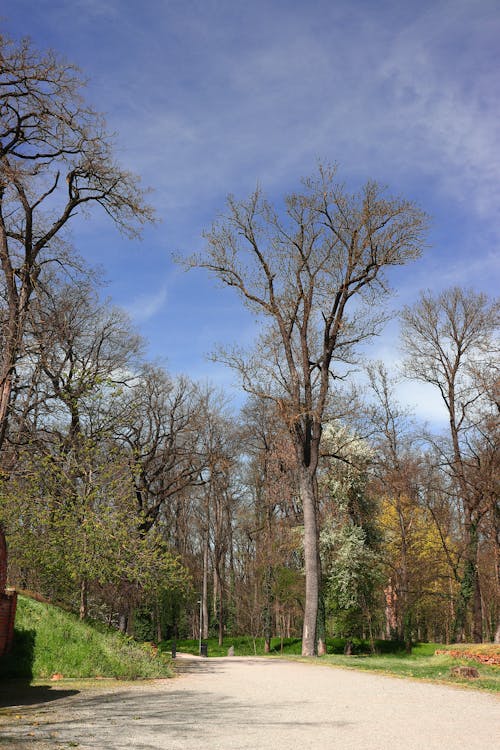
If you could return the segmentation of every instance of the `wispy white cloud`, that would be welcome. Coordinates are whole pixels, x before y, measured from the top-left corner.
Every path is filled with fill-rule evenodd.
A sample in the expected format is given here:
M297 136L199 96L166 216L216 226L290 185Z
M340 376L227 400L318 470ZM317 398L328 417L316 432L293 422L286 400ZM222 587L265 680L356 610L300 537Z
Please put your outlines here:
M411 158L413 169L424 169L435 177L442 190L464 205L486 215L497 214L500 196L500 132L498 127L499 107L499 79L494 73L495 67L484 63L500 35L500 15L492 2L475 3L454 1L438 3L397 34L392 47L380 68L381 77L386 80L392 91L393 105L385 116L399 120L399 130L407 134L406 159Z
M167 286L165 285L155 292L146 292L136 297L124 306L134 322L142 323L159 314L163 309L167 300Z

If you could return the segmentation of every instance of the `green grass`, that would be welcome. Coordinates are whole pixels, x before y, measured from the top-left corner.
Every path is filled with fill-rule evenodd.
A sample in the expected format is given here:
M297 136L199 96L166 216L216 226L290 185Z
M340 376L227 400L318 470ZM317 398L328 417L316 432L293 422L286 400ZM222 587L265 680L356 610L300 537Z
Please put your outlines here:
M466 659L455 658L445 655L434 656L434 650L441 647L440 644L422 644L414 647L412 654L356 655L350 657L338 655L330 655L323 657L320 662L342 667L381 672L387 674L406 678L421 679L434 682L452 684L495 692L500 691L500 667L477 663ZM451 675L451 669L457 665L476 666L481 677L474 679L458 678Z
M235 637L226 637L222 647L218 645L218 638L209 638L206 642L208 646L208 657L226 657L229 647L233 646L235 655L264 655L264 638L258 638L254 639L250 636L237 636ZM300 655L302 644L300 638L284 638L283 643L283 655ZM199 641L195 639L188 639L176 641L177 651L198 655L199 651ZM379 652L401 652L404 648L403 644L393 641L381 641L376 641L376 647ZM328 653L333 654L343 654L345 646L345 639L339 638L328 639ZM370 653L370 643L358 639L354 639L353 646L354 653ZM281 638L273 638L271 642L271 655L281 654ZM159 644L160 651L170 652L172 645L172 641L165 641Z
M51 605L20 596L17 608L14 645L11 653L0 659L0 676L9 678L46 679L57 673L67 678L87 678L106 677L128 680L164 677L172 676L169 659L163 654L155 655L149 645L140 644L99 623L82 622L76 616Z
M264 655L264 639L259 637L254 640L251 636L237 636L224 638L223 646L218 646L218 638L210 638L204 641L208 646L208 657L218 657L227 656L228 650L233 645L235 654L241 656L260 655ZM199 641L195 639L176 640L176 645L177 651L191 654L198 655L199 651ZM301 639L284 639L284 653L297 655L301 653ZM159 644L159 650L163 652L170 652L172 647L172 640L164 641ZM280 639L275 637L272 641L272 653L280 653Z
M496 692L500 690L500 667L477 663L469 660L445 655L434 656L436 649L452 649L461 648L454 645L448 647L435 643L424 643L415 645L410 655L406 654L403 644L398 642L377 640L375 644L378 653L372 655L367 641L354 640L354 652L352 656L344 656L345 639L327 639L328 655L320 658L315 663L369 671L376 671L386 674L406 678L421 679L433 682L460 685L471 688ZM230 646L234 647L235 656L255 655L264 656L264 641L261 637L254 640L250 637L226 637L221 648L215 638L208 639L208 657L226 656ZM471 680L451 676L451 669L458 665L474 666L479 670L480 678ZM296 638L283 640L283 656L290 658L301 658L301 640ZM191 640L177 640L176 647L179 652L199 654L199 641ZM271 656L281 655L281 643L279 638L274 638L271 643ZM160 650L170 651L172 644L170 640L160 643ZM496 648L492 646L477 649L491 651ZM463 650L471 650L471 646L464 646Z

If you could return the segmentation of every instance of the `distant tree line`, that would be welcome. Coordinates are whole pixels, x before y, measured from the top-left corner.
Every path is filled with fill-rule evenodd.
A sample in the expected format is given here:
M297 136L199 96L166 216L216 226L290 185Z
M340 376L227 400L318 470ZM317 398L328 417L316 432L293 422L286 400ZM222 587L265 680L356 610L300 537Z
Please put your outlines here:
M390 196L373 181L352 195L338 182L335 167L323 166L278 208L270 205L259 191L240 203L230 197L226 213L206 235L206 251L186 264L206 268L232 289L262 318L261 335L253 351L231 350L216 355L237 371L249 399L237 415L215 388L175 376L145 358L143 343L124 312L102 301L97 276L75 253L66 231L79 211L103 209L122 231L133 234L154 217L136 178L116 164L103 120L82 102L80 72L56 58L0 36L0 517L9 543L11 583L147 639L217 634L221 643L227 634L263 635L268 650L272 636L302 636L303 654L324 653L327 636L401 639L410 648L413 640L500 640L500 514L498 502L498 305L475 291L455 287L439 294L423 293L417 303L400 311L404 370L392 374L383 363L365 363L359 350L386 322L387 271L419 257L427 219L412 203ZM414 423L394 396L398 376L431 384L439 394L448 415L447 428L437 433ZM364 388L353 372L366 374Z

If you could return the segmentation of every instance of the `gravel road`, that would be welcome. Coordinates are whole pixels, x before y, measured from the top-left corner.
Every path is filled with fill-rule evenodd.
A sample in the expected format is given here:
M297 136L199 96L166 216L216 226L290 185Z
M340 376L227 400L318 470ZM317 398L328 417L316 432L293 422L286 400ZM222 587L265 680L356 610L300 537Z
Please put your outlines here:
M54 700L11 708L0 722L0 746L18 750L42 750L77 747L81 750L118 750L129 748L136 750L296 750L461 750L486 750L495 747L500 734L500 701L493 695L312 664L265 659L232 657L221 659L178 659L179 678L112 690L86 690Z

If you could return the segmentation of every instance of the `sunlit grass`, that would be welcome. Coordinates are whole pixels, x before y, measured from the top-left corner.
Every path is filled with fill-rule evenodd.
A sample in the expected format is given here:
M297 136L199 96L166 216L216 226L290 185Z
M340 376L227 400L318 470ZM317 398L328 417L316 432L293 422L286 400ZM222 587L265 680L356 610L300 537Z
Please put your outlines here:
M352 656L332 655L322 657L321 662L345 668L379 672L405 678L421 679L429 681L460 685L466 687L491 691L500 691L500 667L477 663L445 655L433 656L435 648L439 648L439 644L423 644L415 647L412 654L356 655ZM456 677L451 674L451 669L457 665L475 666L479 672L480 678L471 679ZM432 648L432 656L428 653Z
M62 675L66 678L89 678L106 677L129 680L171 676L170 661L165 655L155 655L149 645L138 643L99 623L82 622L76 616L51 605L39 602L23 596L19 597L16 624L15 642L12 652L0 660L0 675L4 677L22 677L26 679L46 679L55 674Z

